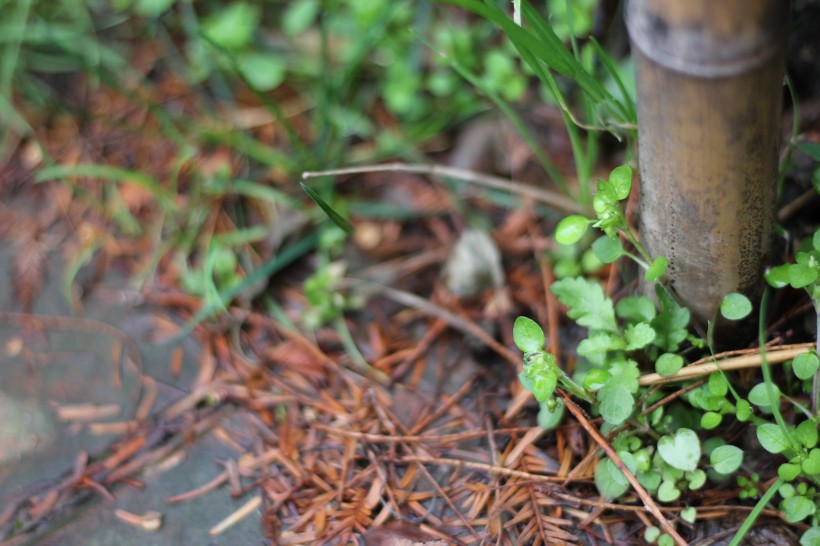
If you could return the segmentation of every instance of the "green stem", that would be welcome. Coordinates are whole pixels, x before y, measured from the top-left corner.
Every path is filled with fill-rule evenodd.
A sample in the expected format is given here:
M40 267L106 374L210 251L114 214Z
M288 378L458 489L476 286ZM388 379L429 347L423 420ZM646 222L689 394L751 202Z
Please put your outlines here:
M739 546L747 533L752 527L762 511L777 491L784 482L780 477L775 483L773 483L746 518L728 546Z
M559 379L564 389L569 393L575 397L583 400L590 404L594 403L593 395L585 388L579 385L572 380L569 375L559 368L558 369L560 373Z
M800 448L792 437L780 411L779 404L779 397L775 395L770 367L766 356L765 333L765 318L767 314L771 290L767 286L764 291L761 301L760 309L759 328L759 343L761 363L761 368L767 393L774 418L783 434L788 440L794 454L799 453Z
M637 238L628 227L621 230L622 233L638 252L641 257L645 260L647 264L651 264L653 260ZM626 221L624 218L623 224L626 225Z
M820 395L820 367L814 374L812 385L811 402L812 413L815 418L818 414L818 398ZM820 301L814 300L814 305L816 317L816 332L815 351L817 355L820 355Z

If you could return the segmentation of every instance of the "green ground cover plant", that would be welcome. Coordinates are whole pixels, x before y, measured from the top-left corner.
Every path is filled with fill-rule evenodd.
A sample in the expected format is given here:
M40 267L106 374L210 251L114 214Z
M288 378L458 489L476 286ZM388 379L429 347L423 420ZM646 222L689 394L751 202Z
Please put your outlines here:
M473 116L497 107L521 134L552 185L572 199L582 213L565 216L554 228L555 245L542 252L556 278L548 288L585 336L565 352L578 357L573 371L567 371L564 355L550 353L544 327L525 315L514 321L511 338L523 354L519 381L538 403L537 424L550 431L566 423L568 400L583 407L615 454L599 454L593 480L601 498L624 499L634 488L624 469L661 505L681 504L678 528L699 518L692 492L737 486L739 501L758 501L731 544L739 544L765 507L775 504L789 523L804 525L801 546L820 545L820 448L818 444L819 345L793 358L777 373L767 364L764 332L769 295L759 307L760 376L747 386L728 370L692 380L679 375L689 364L714 355L713 331L719 321L743 321L755 313L756 303L737 293L727 294L707 331L696 331L666 280L667 259L647 254L626 210L633 184L636 111L628 61L613 58L591 33L597 1L550 0L544 13L534 3L518 2L512 16L506 3L456 0L438 3L381 0L328 2L305 0L269 4L253 1L125 0L84 2L30 0L0 3L9 16L0 44L0 114L18 138L37 140L18 95L35 97L25 107L64 105L54 80L80 71L95 87L108 87L142 106L169 150L163 168L153 173L100 155L63 165L46 153L35 181L65 180L75 202L88 203L119 238L151 240L150 259L142 261L131 282L140 287L164 269L182 291L202 304L171 341L179 340L204 321L217 325L239 301L244 310L258 304L288 328L314 333L328 326L361 376L375 375L345 317L365 306L365 297L350 289L345 249L363 220L405 220L416 212L376 203L322 175L296 186L300 173L399 158L412 162L424 158L418 149ZM569 140L574 171L569 177L548 157L515 104L535 85L539 99L558 107ZM803 239L792 263L771 268L764 277L774 289L803 291L812 301L820 333L820 233ZM128 61L134 36L146 36L162 45L165 57L158 66L198 91L197 102L155 101L161 75L140 73ZM308 272L299 278L303 308L297 325L260 286L306 256ZM752 463L760 455L724 430L739 424L753 428L759 445L776 461L776 476L767 481ZM246 103L261 104L261 115L282 129L276 137L226 120ZM101 236L75 255L64 272L68 300L76 277L111 241ZM596 181L605 139L620 141L618 166ZM136 186L154 200L151 216L126 204L120 189ZM643 531L647 542L667 545L675 542L669 529L652 526ZM609 294L600 280L605 266L623 278L621 294ZM134 133L149 129L117 119L118 128ZM272 225L297 226L272 241ZM817 148L796 146L820 161ZM471 17L448 17L455 7ZM554 210L539 218L551 226ZM658 382L643 381L654 371Z
M672 377L685 365L687 354L680 351L683 345L702 350L710 347L710 340L697 338L688 333L689 312L678 304L663 282L666 260L648 256L627 224L620 203L629 196L632 171L625 165L614 169L608 180L600 180L593 201L597 218L572 215L559 222L554 237L565 246L580 243L591 225L605 233L590 245L600 262L611 263L625 255L643 269L645 282L654 283L657 304L644 295L629 295L613 303L596 280L570 276L555 282L550 289L568 309L568 316L587 329L589 335L575 348L582 361L578 370L571 379L556 362L555 356L544 352L544 331L532 320L519 316L514 327L515 343L525 355L520 380L541 405L539 424L543 427L557 427L563 413L553 394L560 387L573 397L590 404L593 415L601 415L621 462L660 503L678 501L683 491L699 490L710 481L722 483L742 467L745 450L716 436L700 439L722 423L727 416L754 427L759 444L771 454L782 454L786 460L778 469L779 479L770 486L757 505L762 508L777 493L782 499L779 505L789 523L810 520L810 528L802 535L801 545L814 544L819 535L817 484L820 476L816 379L819 358L813 349L799 355L788 364L796 379L797 391L811 394L811 410L782 392L773 381L764 353L762 360L763 380L742 397L727 374L719 370L684 395L685 405L642 412L663 396L659 391L639 386L640 363L652 363L659 376ZM820 276L820 231L804 241L794 263L778 266L767 271L766 280L775 288L790 287L805 289L818 309L817 281ZM596 468L595 483L602 497L617 498L631 489L620 468L609 458L604 458ZM741 320L752 312L752 303L744 296L733 292L725 297L719 309L726 320ZM738 477L741 498L757 497L757 488L745 476ZM644 534L649 542L670 543L671 537L653 527ZM795 408L795 423L786 423L780 407L784 399ZM731 543L739 544L755 517L754 511ZM761 307L761 346L765 345L764 329L768 292ZM621 237L635 249L637 255L624 250Z

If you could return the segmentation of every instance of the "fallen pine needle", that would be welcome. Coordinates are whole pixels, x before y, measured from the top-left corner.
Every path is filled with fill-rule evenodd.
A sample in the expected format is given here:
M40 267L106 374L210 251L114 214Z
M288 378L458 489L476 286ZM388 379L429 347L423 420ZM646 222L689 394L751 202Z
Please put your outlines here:
M261 505L262 501L261 495L257 495L248 501L234 512L221 521L209 530L209 535L216 536L221 534L240 521L248 516Z
M148 532L155 532L159 530L163 522L163 516L161 513L154 511L149 511L142 515L134 514L121 509L116 509L114 512L115 517L123 522Z
M61 405L55 404L51 404L54 410L58 419L62 421L93 421L113 417L119 415L121 408L118 404L106 404L102 405L87 403L81 403L77 404L65 404Z

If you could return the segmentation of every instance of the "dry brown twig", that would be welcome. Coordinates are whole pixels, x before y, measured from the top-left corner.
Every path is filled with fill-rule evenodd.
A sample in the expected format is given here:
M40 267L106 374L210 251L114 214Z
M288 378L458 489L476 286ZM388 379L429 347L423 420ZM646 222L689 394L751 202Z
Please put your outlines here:
M652 498L626 466L609 443L605 439L595 427L591 425L586 417L567 393L560 389L555 389L569 410L587 432L619 469L643 502L644 506L656 519L665 533L671 536L678 546L687 546L686 542L668 521Z

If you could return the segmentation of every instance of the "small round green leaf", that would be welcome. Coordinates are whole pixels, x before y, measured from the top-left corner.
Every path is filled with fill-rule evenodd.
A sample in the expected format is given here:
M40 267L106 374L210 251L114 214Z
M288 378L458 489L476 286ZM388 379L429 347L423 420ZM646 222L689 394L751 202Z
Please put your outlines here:
M799 542L800 546L820 546L820 526L815 527L810 527L801 537Z
M794 373L800 380L807 380L813 376L820 366L820 361L817 356L813 351L812 351L798 355L798 356L793 359L792 366Z
M698 469L691 473L687 472L686 475L688 482L688 486L690 490L696 490L701 488L705 484L707 476L706 472L700 469Z
M557 242L564 245L570 245L579 241L585 233L592 220L580 215L570 215L561 220L556 227L555 236Z
M801 264L793 264L788 266L789 282L793 288L801 288L807 286L815 281L818 276L817 270L809 266Z
M806 497L801 495L802 496L794 496L784 500L782 506L787 521L791 523L798 522L815 513L816 509L814 502Z
M711 453L716 449L721 446L726 445L726 441L720 437L712 437L703 441L702 448L703 446L703 451L707 456L711 457Z
M743 461L743 451L737 447L732 445L723 445L713 450L710 456L710 461L714 469L721 474L730 474L734 472L739 468Z
M712 373L709 377L707 384L708 391L714 396L718 397L722 397L726 395L728 391L728 382L722 373Z
M656 372L662 376L669 376L673 375L683 367L684 361L681 356L671 353L663 353L657 360L655 366Z
M722 421L722 415L718 413L710 411L708 411L702 414L700 424L703 429L710 430L715 428L719 426Z
M675 541L673 537L668 534L664 533L659 537L658 542L658 546L673 546L675 545Z
M522 352L527 353L542 351L545 343L545 336L541 327L533 320L523 316L519 316L515 321L513 329L513 338L516 345Z
M818 442L818 433L817 426L812 420L803 420L795 429L794 436L803 446L810 449L816 446Z
M739 399L736 404L736 417L739 421L744 422L749 420L751 416L751 406L749 402L744 399Z
M789 284L789 265L782 265L769 269L764 276L769 285L773 286L775 288L781 288Z
M814 448L810 450L808 457L803 460L801 467L804 473L811 476L816 476L820 475L820 449Z
M613 499L622 496L629 488L629 483L621 471L612 460L606 458L601 460L596 468L594 479L597 488L602 497Z
M691 524L695 523L697 516L697 511L695 507L688 507L680 512L681 519Z
M565 411L565 406L563 400L557 399L557 407L551 412L546 404L541 404L537 419L538 425L543 429L549 431L555 429L564 417Z
M654 282L661 278L666 272L668 265L668 260L663 256L659 256L654 260L645 273L645 279L649 282Z
M812 240L812 245L814 250L820 252L820 229L818 229L814 234Z
M609 177L609 182L613 188L617 199L622 200L627 198L631 190L632 178L632 169L627 165L621 165L612 171Z
M301 0L298 2L293 2L285 11L282 18L282 29L285 35L292 37L305 31L313 23L320 11L321 7L320 2L316 0Z
M765 383L759 383L750 390L748 397L749 402L759 407L771 407L771 401L769 397L769 393ZM780 391L777 385L772 384L771 386L776 402L780 397Z
M749 299L742 294L735 292L725 295L721 302L720 309L722 316L729 320L741 320L750 314L752 310L752 305Z
M532 392L536 400L540 403L546 402L553 393L557 385L557 372L550 368L532 378L532 382L533 388Z
M779 466L778 471L778 476L785 481L792 481L800 475L801 471L801 466L797 464L788 463L784 463Z
M788 439L777 424L769 423L763 423L757 427L756 432L758 440L763 448L772 453L780 453L791 447Z
M592 249L596 257L603 263L611 263L623 256L624 250L621 242L618 237L611 238L605 235L596 240L592 245Z
M644 539L649 543L653 543L659 538L660 534L660 529L655 526L647 527L644 533Z
M639 472L636 477L638 478L640 484L648 491L654 493L660 485L662 478L661 474L659 472L652 470L645 472Z
M660 438L658 442L658 452L663 460L674 468L685 471L694 471L696 468L701 455L701 448L700 441L696 433L690 429L685 428L681 428L673 435L667 435Z

